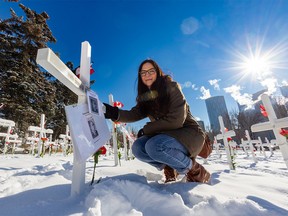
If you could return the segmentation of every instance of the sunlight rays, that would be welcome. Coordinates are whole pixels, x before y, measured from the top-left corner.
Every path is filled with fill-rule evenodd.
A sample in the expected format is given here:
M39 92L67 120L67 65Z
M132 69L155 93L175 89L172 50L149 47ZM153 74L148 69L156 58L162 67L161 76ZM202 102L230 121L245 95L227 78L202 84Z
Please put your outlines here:
M253 44L249 41L247 42L246 47L244 51L235 50L229 51L235 59L228 63L228 70L237 71L238 80L248 79L251 81L256 81L256 80L261 82L267 78L272 78L275 74L277 69L288 69L287 55L288 43L280 42L269 49L264 51L263 41L258 40Z

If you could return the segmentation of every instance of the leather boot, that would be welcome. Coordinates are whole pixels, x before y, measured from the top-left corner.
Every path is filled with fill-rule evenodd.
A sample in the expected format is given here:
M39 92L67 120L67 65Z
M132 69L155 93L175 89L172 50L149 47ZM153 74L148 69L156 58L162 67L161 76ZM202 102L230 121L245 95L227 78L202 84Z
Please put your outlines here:
M203 166L196 162L195 158L192 158L193 165L189 172L186 175L186 181L189 182L195 182L208 183L210 180L210 174Z
M165 183L167 183L172 181L176 181L178 175L177 171L167 165L164 167Z

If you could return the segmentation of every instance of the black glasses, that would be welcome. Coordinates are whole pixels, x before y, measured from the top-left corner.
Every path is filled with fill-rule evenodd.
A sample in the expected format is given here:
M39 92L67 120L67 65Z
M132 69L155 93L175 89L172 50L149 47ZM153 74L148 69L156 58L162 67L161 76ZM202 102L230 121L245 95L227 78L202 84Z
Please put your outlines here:
M141 76L142 77L146 76L147 72L149 75L152 75L156 73L156 72L155 68L152 68L148 70L142 70L139 72Z

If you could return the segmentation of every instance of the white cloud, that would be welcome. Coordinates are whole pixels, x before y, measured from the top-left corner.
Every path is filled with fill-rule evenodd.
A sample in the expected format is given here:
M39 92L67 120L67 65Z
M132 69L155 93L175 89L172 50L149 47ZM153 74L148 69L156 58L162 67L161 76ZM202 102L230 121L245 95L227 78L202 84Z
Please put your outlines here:
M198 87L196 87L196 84L192 84L190 81L186 81L184 84L180 84L182 89L185 88L192 88L192 90L198 90Z
M209 89L205 89L205 87L203 86L201 86L200 90L202 94L202 96L200 96L200 99L204 100L211 97L210 90Z
M260 84L268 89L267 94L270 95L276 92L277 88L276 89L277 83L277 79L276 79L272 77L273 78L268 78L264 80L260 81Z
M181 30L183 34L188 35L195 33L198 30L199 26L199 22L196 18L192 17L190 17L188 18L183 20L181 24Z
M253 100L252 99L252 95L247 93L242 94L240 93L241 87L238 85L232 85L232 86L225 88L224 89L225 92L231 94L232 98L237 101L240 105L246 105L248 109L251 108L253 108L254 104Z
M190 88L192 84L190 81L186 81L184 84L185 89L186 88Z
M215 90L220 90L219 81L221 81L221 79L215 79L213 80L208 80L208 82L209 82L211 86L213 86Z
M198 90L198 87L196 87L196 84L192 84L191 87L193 90Z

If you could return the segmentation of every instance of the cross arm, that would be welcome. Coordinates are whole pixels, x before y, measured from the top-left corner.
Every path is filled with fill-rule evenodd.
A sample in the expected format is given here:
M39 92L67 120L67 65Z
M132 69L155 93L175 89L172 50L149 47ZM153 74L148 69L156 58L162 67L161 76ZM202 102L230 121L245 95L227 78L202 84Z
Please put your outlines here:
M262 122L264 123L259 123L251 126L251 131L254 132L259 132L263 131L272 130L272 124L269 122Z
M8 126L14 127L15 126L15 122L11 120L1 119L0 120L0 126L6 127L10 127Z
M279 119L275 119L272 123L268 122L259 123L251 126L252 133L253 132L258 132L262 131L273 130L274 128L278 129L277 128L281 129L279 128L284 128L288 127L288 117L284 117L286 118Z
M216 137L217 140L220 140L225 138L232 137L236 135L234 131L226 131L228 132L224 132L224 134L218 134Z
M43 49L38 49L38 51L36 61L41 66L55 77L72 91L79 96L81 95L85 95L85 91L83 87L82 82L58 57L51 49L47 48L41 48Z

